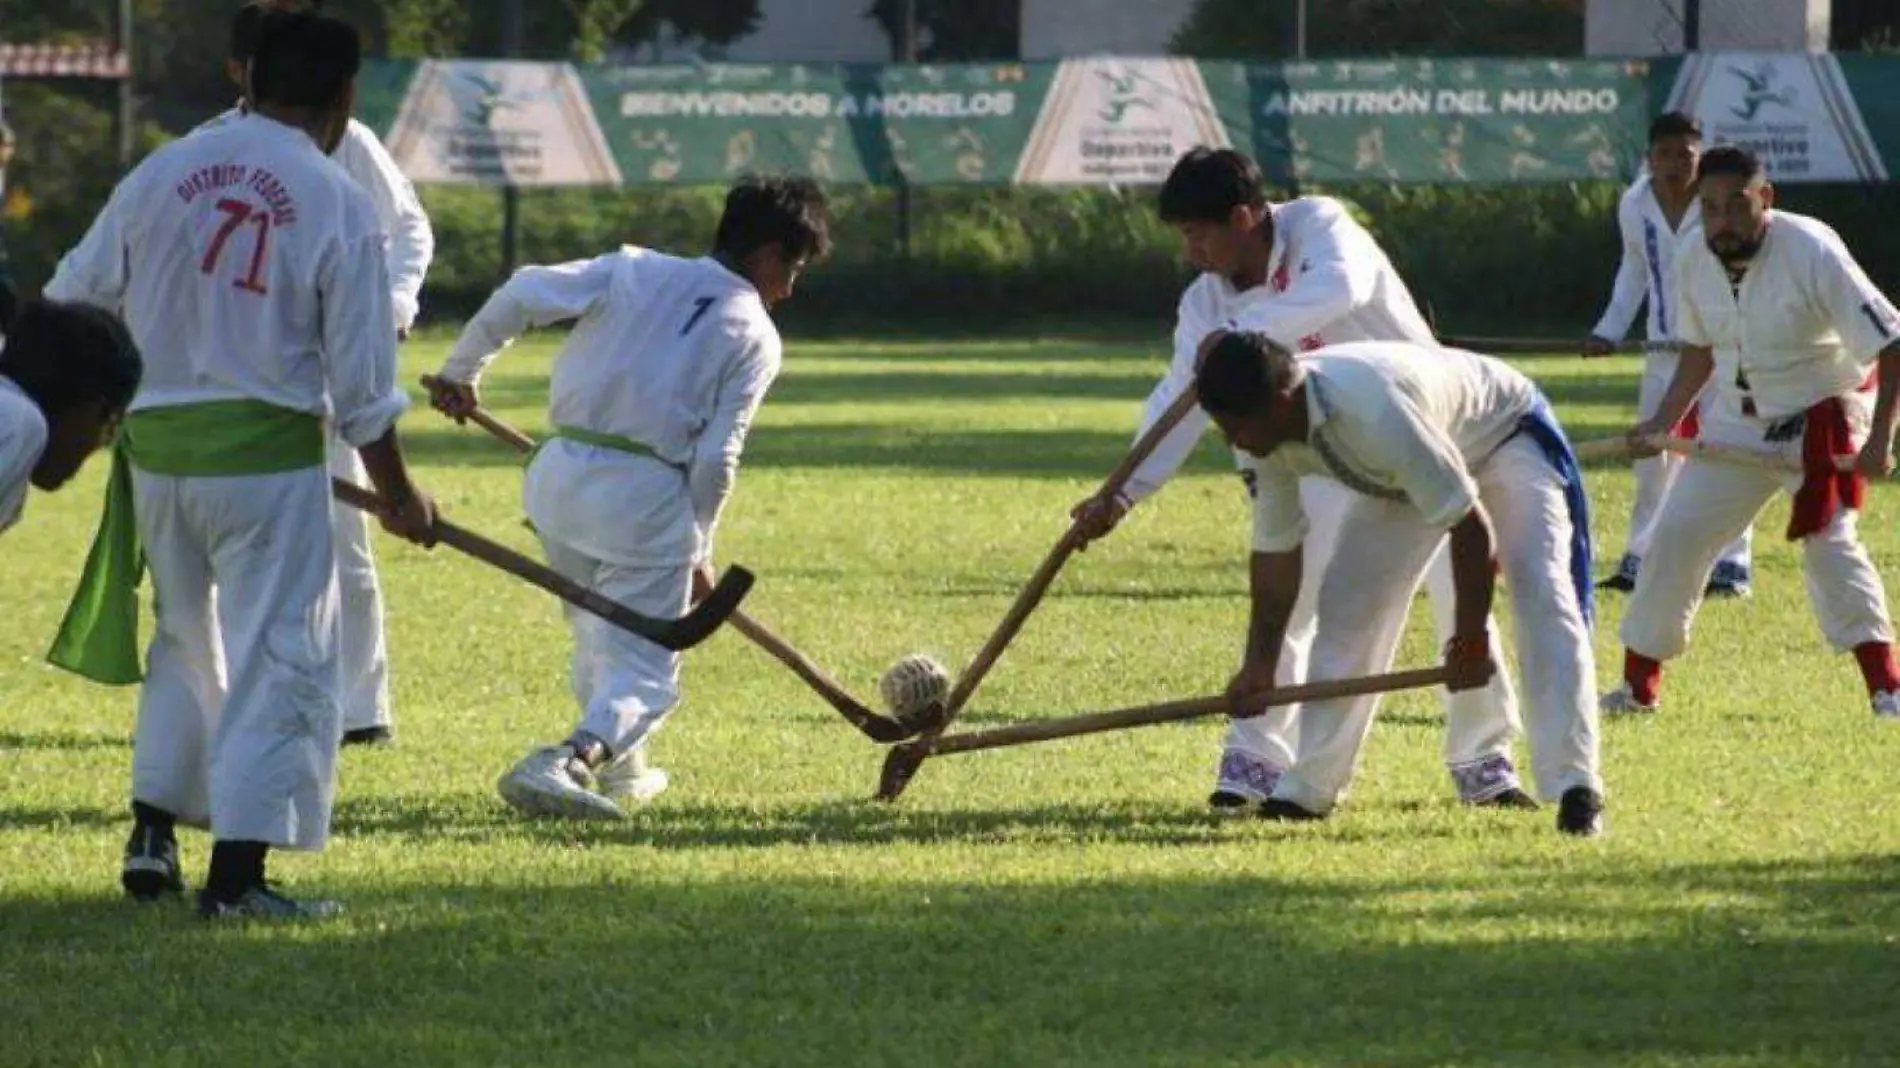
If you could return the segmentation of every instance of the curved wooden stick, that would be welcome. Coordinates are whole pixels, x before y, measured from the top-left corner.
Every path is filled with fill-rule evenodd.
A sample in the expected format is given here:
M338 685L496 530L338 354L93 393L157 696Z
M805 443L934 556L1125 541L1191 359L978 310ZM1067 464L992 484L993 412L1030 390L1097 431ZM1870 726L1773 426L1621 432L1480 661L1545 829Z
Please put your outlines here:
M546 590L565 601L598 616L612 624L673 651L684 651L704 641L733 613L754 582L754 576L743 567L732 567L721 577L711 593L684 616L671 620L644 615L508 548L438 517L434 523L438 541ZM380 512L386 504L371 491L341 479L332 478L333 496L343 503L370 513Z
M732 627L793 672L848 722L872 741L885 745L914 736L916 730L894 719L881 715L852 697L841 685L789 643L741 610L735 609L728 620ZM534 439L478 406L468 415L471 420L495 437L525 453L532 452L536 446ZM428 386L431 376L424 376L424 385Z

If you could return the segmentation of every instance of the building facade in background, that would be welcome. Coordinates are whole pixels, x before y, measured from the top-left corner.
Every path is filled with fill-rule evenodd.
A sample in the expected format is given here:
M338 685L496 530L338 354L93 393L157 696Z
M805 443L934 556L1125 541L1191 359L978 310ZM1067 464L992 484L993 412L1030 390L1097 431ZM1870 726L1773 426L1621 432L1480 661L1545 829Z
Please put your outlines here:
M1832 0L1700 0L1700 49L1704 51L1823 52L1829 49ZM1692 0L1587 0L1585 46L1587 55L1611 57L1676 54L1684 51L1683 11Z

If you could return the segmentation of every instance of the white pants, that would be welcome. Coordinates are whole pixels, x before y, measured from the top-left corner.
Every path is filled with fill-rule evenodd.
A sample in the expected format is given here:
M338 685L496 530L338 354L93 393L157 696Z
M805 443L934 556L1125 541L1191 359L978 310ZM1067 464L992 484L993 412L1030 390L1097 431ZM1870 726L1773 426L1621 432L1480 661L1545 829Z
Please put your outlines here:
M1664 451L1658 456L1636 462L1634 466L1636 485L1625 556L1639 562L1645 559L1654 536L1654 527L1663 501L1669 493L1687 460L1679 454ZM1658 351L1647 354L1639 389L1637 416L1640 423L1655 415L1674 375L1679 361L1679 354L1673 351ZM1747 570L1751 564L1752 523L1720 550L1718 561Z
M571 674L572 691L583 712L577 728L602 739L616 758L638 748L659 728L678 700L678 654L611 624L593 614L570 605L565 608L574 641ZM640 613L668 619L682 615L690 605L691 568L685 562L673 567L630 567L599 560L543 534L541 539L549 564L564 576Z
M1703 597L1702 579L1724 544L1748 526L1776 492L1796 492L1803 476L1691 458L1667 498L1657 519L1655 537L1620 629L1622 642L1636 653L1663 662L1684 653L1694 617ZM1802 539L1803 567L1811 605L1827 641L1842 652L1865 642L1893 641L1882 581L1857 534L1855 512L1842 509L1825 529ZM1771 420L1740 415L1724 405L1706 405L1702 427L1705 442L1799 457L1801 441L1770 444L1763 437ZM1853 394L1846 400L1853 441L1863 441L1869 424L1870 401L1865 394Z
M148 674L140 693L133 757L133 798L174 814L181 823L208 827L218 840L259 841L290 849L319 850L327 838L334 790L334 762L343 727L337 699L337 593L327 471L320 467L285 474L220 478L181 478L134 471L135 510L155 589L157 629L149 651Z
M332 510L340 603L340 700L345 731L392 725L382 596L375 566L368 513L335 501ZM367 475L357 450L332 437L329 446L330 473L358 485L367 485Z
M1497 555L1514 609L1516 646L1526 701L1534 776L1539 793L1549 801L1575 786L1600 790L1593 651L1570 569L1572 527L1560 477L1533 441L1521 435L1506 443L1475 472L1482 504L1491 517ZM1318 594L1318 622L1308 665L1309 679L1341 679L1390 670L1395 638L1414 590L1445 534L1426 525L1410 504L1360 496L1350 505ZM1279 781L1274 796L1324 814L1347 790L1378 705L1374 700L1351 698L1311 703L1302 709L1296 759ZM1494 657L1503 664L1500 645L1493 644Z
M1444 759L1464 799L1481 800L1518 785L1508 752L1519 729L1516 695L1506 674L1500 671L1486 687L1455 694L1439 689L1446 716ZM1306 478L1301 480L1301 503L1310 527L1304 540L1302 583L1275 674L1279 686L1346 676L1312 670L1311 651L1317 629L1325 623L1320 592L1331 569L1350 513L1367 498L1328 478ZM1259 716L1231 721L1216 788L1255 797L1271 796L1280 775L1293 764L1299 742L1301 706L1273 706ZM1422 572L1431 602L1440 647L1455 629L1455 597L1449 560L1441 533L1410 573L1400 597L1384 599L1376 611L1355 612L1354 621L1365 626L1364 640L1372 663L1392 663ZM1368 724L1377 707L1377 697L1355 699Z

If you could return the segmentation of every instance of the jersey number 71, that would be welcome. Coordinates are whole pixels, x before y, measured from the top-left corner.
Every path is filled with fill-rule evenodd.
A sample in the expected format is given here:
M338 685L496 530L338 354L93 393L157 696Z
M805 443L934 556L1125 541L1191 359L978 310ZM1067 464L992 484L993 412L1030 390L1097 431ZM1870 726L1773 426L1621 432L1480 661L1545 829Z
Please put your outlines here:
M233 282L234 288L261 295L269 293L263 276L272 219L268 210L255 208L246 201L226 197L217 202L216 209L226 216L213 238L201 262L201 273L208 275L213 273L231 236L238 228L253 224L256 230L247 272Z

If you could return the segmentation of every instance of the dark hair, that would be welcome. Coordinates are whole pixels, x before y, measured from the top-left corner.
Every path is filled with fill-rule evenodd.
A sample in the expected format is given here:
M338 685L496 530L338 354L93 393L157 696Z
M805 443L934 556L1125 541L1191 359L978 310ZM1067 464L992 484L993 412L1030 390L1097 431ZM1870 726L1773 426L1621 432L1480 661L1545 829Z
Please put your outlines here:
M1733 145L1724 145L1709 150L1701 156L1697 171L1698 182L1712 175L1731 175L1750 181L1765 176L1765 170L1759 158L1747 149Z
M122 409L130 403L142 377L142 360L128 331L115 315L91 306L37 299L23 303L0 350L0 374L14 381L44 413L53 414L90 401L102 401L111 409Z
M1299 381L1301 373L1295 356L1262 334L1241 332L1226 334L1208 353L1195 375L1200 405L1212 415L1240 415L1263 408L1275 394L1290 388Z
M765 245L776 243L794 260L821 257L830 250L828 200L818 184L807 178L754 176L741 179L728 192L715 240L715 251L740 260Z
M1266 205L1265 180L1259 166L1250 158L1232 149L1214 149L1203 146L1191 149L1176 162L1161 188L1158 206L1160 218L1170 224L1193 222L1226 222L1235 208L1244 205L1258 208Z
M1699 122L1694 118L1682 112L1672 111L1658 115L1651 123L1648 133L1648 144L1654 146L1658 140L1668 137L1685 137L1697 142L1702 141L1702 132Z
M361 66L360 36L350 24L321 14L272 10L265 14L259 27L256 50L251 59L250 85L253 102L260 106L267 104L316 109L328 108L340 100Z
M250 61L256 52L259 30L264 18L268 13L294 11L321 12L324 0L251 0L238 9L234 15L230 28L228 47L228 57L241 63Z

